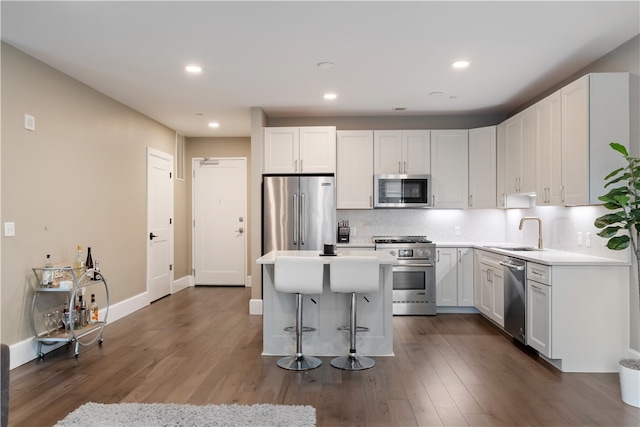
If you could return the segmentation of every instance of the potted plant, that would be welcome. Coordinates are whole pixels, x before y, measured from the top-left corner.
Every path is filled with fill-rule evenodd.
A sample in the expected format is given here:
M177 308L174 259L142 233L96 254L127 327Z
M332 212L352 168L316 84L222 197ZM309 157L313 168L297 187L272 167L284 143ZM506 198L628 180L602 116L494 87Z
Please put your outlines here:
M613 212L601 216L595 219L594 226L602 230L597 234L601 237L608 239L606 245L610 250L625 250L630 246L636 260L636 280L638 284L640 296L640 252L639 243L640 221L640 158L630 157L627 150L623 145L611 142L610 146L616 151L622 154L626 161L626 165L613 171L605 177L605 187L614 186L604 195L599 197L605 208ZM624 359L619 362L622 400L626 403L636 407L640 407L640 359ZM640 298L638 304L640 309Z

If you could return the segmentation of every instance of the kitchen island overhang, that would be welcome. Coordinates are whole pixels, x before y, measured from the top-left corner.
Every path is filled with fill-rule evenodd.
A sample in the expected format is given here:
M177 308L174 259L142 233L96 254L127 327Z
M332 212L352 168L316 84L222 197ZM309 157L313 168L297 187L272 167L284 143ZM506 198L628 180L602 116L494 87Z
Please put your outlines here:
M323 293L316 295L303 295L303 324L316 330L303 333L302 344L305 354L316 356L339 356L347 354L349 349L349 333L338 329L349 324L350 308L350 294L332 292L330 288L329 276L331 257L322 257L324 264L324 276ZM375 256L380 262L380 284L377 292L357 294L358 302L357 325L369 328L368 332L358 332L357 337L358 353L367 356L393 356L392 289L392 266L398 261L386 252L378 251L353 251L337 252L339 257L358 256ZM271 251L257 260L263 269L263 356L281 356L295 353L295 334L284 330L291 326L295 323L295 297L291 294L276 292L274 285L274 264L277 256L320 257L320 251Z

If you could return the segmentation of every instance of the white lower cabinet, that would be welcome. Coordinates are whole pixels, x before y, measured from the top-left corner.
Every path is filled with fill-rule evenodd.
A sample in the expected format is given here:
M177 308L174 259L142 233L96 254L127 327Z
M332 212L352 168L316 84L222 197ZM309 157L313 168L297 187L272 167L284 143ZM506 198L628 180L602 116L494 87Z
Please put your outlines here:
M473 260L472 256L473 252L473 248L437 248L436 253L436 303L438 307L473 307Z
M528 262L527 265L527 290L526 299L527 303L526 336L527 345L537 350L541 354L547 357L551 357L551 310L552 290L548 280L550 276L550 267Z
M503 328L504 326L504 277L503 268L499 263L503 257L487 251L476 250L474 260L474 305L480 312Z

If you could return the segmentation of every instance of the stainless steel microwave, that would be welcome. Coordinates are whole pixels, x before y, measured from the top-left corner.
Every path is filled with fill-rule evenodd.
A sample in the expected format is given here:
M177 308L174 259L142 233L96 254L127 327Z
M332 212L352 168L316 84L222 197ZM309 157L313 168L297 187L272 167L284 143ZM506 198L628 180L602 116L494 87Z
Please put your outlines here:
M374 175L374 208L420 208L431 207L431 175L384 174L386 175Z

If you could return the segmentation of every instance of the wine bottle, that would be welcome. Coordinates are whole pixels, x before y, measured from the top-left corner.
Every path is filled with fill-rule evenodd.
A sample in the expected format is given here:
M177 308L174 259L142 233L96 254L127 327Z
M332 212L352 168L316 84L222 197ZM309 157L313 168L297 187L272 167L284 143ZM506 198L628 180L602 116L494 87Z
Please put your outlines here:
M76 260L74 263L74 268L77 278L79 279L83 272L84 264L84 258L82 254L82 248L79 244L77 247L77 251Z
M90 319L90 323L96 323L98 320L98 307L95 300L95 294L91 294L91 298L90 311L91 312Z
M51 287L53 280L53 271L51 270L47 270L47 268L52 268L53 266L51 261L50 254L47 254L45 264L45 270L43 270L42 277L42 286L45 287Z
M93 263L91 251L91 247L88 247L87 255L85 265L87 270L92 269L93 269Z

